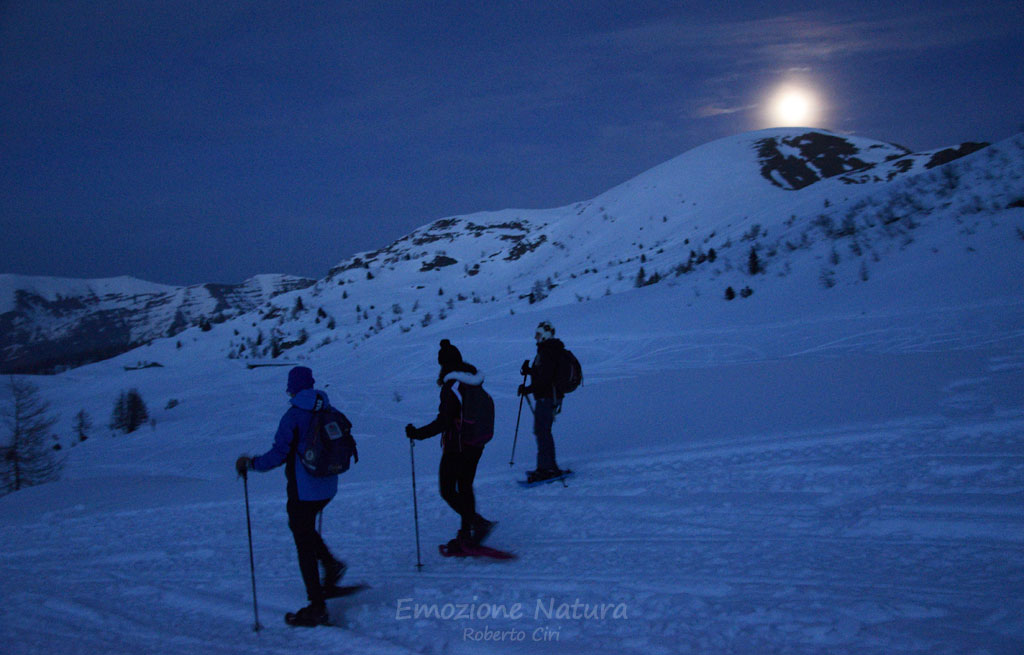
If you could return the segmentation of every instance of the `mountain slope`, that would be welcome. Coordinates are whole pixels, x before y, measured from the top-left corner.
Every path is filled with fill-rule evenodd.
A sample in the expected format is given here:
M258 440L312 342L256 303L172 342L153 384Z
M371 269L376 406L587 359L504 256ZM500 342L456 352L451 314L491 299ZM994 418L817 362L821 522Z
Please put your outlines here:
M225 322L209 332L182 341L187 351L192 340L217 342L218 356L258 360L303 357L333 342L357 345L383 332L421 330L443 321L469 323L497 315L580 302L668 280L686 285L688 304L761 291L805 261L818 260L820 284L837 285L839 275L864 281L880 258L892 255L952 197L968 215L1005 206L1022 196L1019 137L990 148L972 143L927 153L911 153L901 146L814 130L786 128L739 135L697 147L588 201L549 210L506 210L440 219L381 249L347 258L316 283L287 277L233 288L208 285L187 288L105 293L88 289L92 282L64 283L80 289L48 294L32 291L40 282L5 276L0 318L4 371L48 371L102 358L194 326ZM858 261L855 273L843 273L837 262Z
M0 275L0 373L48 372L108 358L162 337L170 337L193 325L207 325L251 311L279 294L312 285L312 281L290 276L260 275L238 285L207 284L181 288L155 284L127 277L98 280L78 280L8 275Z
M749 276L758 292L743 300L691 295L694 272L584 303L528 305L467 324L450 319L412 330L386 329L356 348L337 341L304 355L299 345L286 354L306 356L319 384L353 421L361 455L323 517L324 538L349 565L348 580L370 582L372 591L331 603L332 618L343 627L296 632L280 619L305 602L285 513L285 477L280 469L248 480L261 632L255 634L245 498L233 465L238 454L266 451L286 402L286 368L251 368L222 356L231 322L155 342L133 353L36 380L61 417L63 435L80 409L104 418L121 388L137 387L157 423L128 436L96 428L86 442L70 447L64 480L0 497L0 629L9 653L326 652L462 654L475 652L919 654L1020 653L1024 644L1024 522L1019 511L1024 480L1024 303L1019 282L1024 262L1024 207L989 208L966 216L955 192L910 229L876 262L866 283L845 260L849 236L834 240L814 225L820 247L796 251L788 275ZM500 523L490 543L519 553L516 562L451 561L435 553L459 524L434 487L440 451L435 440L409 446L402 426L427 422L437 414L436 351L442 335L484 372L496 405L496 434L481 460L475 488L480 513ZM509 467L517 423L519 363L533 353L533 326L548 318L584 364L585 384L567 399L554 427L560 463L578 471L568 485L522 489L514 483L534 461L529 409L523 406L513 467ZM832 288L819 283L821 244L845 251ZM419 481L418 512L423 568L418 571L410 476L413 459ZM272 319L316 326L312 308ZM140 358L166 363L164 367L124 371ZM488 610L455 620L454 612L471 607ZM489 613L519 604L522 614ZM279 304L292 309L305 290Z
M252 322L246 318L221 329L221 353L233 357L271 358L293 349L289 357L302 357L336 341L355 346L384 332L422 330L443 321L463 325L498 315L571 304L666 281L686 287L679 301L696 306L720 301L730 287L739 296L791 284L785 280L797 267L815 267L813 286L866 282L881 259L894 256L947 219L964 225L957 240L970 247L972 224L1024 196L1021 136L976 152L969 145L949 151L968 155L955 161L940 153L907 154L903 148L862 139L843 138L818 131L768 130L721 140L693 150L587 202L552 210L509 210L446 218L423 227L387 247L344 260L312 288L279 297ZM790 164L827 177L793 189L781 181L779 157Z
M117 357L35 380L58 416L67 462L63 480L0 497L0 629L7 653L210 653L603 653L1014 654L1024 649L1024 522L1020 510L1024 476L1024 139L1017 137L930 170L922 156L891 180L886 172L899 158L788 190L761 174L757 134L723 144L746 157L727 175L711 146L581 205L544 212L503 212L438 221L382 251L347 260L315 286L277 296L252 313L162 339ZM286 369L249 364L310 364L319 385L352 420L361 455L323 517L324 538L349 565L348 580L370 582L372 591L330 604L340 629L292 630L280 618L305 602L285 513L285 475L250 475L244 494L233 467L238 454L265 452L284 409ZM439 338L448 338L482 371L495 402L496 432L481 460L475 488L479 512L500 522L490 542L520 554L515 562L452 561L435 553L459 525L433 486L441 452L435 440L409 446L402 427L430 421L437 412L436 355ZM520 363L534 352L533 326L548 318L584 364L585 384L567 399L554 427L559 463L578 471L570 483L522 490L514 481L535 463L529 410L516 397ZM137 388L150 407L153 424L126 436L95 427L83 443L70 440L79 410L103 420L124 388ZM674 198L676 186L703 175L732 180L715 202ZM249 515L262 631L256 633L248 535ZM410 474L420 475L415 526ZM636 287L639 266L659 282ZM423 571L417 570L416 534L422 538ZM725 300L724 287L754 292ZM751 251L764 271L750 273ZM142 359L164 366L132 369Z

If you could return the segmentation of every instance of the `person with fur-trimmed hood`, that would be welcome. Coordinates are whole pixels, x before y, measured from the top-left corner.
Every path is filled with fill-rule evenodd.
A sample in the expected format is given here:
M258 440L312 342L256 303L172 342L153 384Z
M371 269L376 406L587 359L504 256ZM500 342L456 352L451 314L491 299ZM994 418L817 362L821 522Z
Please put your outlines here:
M439 482L440 494L447 504L460 516L461 524L455 541L473 545L481 543L495 525L477 513L473 484L478 464L486 443L493 434L493 401L483 389L484 376L472 365L463 361L460 351L447 340L443 339L438 353L440 397L439 413L432 422L418 428L409 423L406 427L406 436L411 439L423 440L442 433L442 456L439 469Z
M532 363L528 360L524 362L521 371L522 375L531 377L531 383L519 385L518 392L519 396L534 395L534 432L537 444L537 452L536 469L527 473L527 482L533 482L545 480L557 477L563 473L557 465L552 427L561 399L555 385L556 369L565 347L562 341L555 338L555 329L549 321L543 321L538 324L535 334L537 353Z

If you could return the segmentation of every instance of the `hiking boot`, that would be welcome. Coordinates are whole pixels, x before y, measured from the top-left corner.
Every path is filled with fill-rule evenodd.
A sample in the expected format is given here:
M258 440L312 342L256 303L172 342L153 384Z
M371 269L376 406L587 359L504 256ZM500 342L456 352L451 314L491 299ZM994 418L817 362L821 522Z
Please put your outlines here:
M294 626L309 627L313 627L321 625L326 625L328 621L328 616L324 602L312 602L311 604L299 610L295 613L290 613L286 615L286 622Z
M454 541L461 546L472 546L476 543L474 540L472 530L467 528L468 529L460 529L457 534L456 538Z
M336 560L324 564L324 574L322 583L322 587L326 588L336 586L337 584L345 574L347 570L347 565L342 561Z
M465 550L460 542L460 539L457 537L450 540L444 545L440 547L442 555L450 557L451 556L457 556L465 552Z
M481 544L489 535L497 523L488 520L479 515L477 515L471 528L472 541L477 544Z
M453 538L447 542L445 548L448 553L455 553L462 552L462 547L459 538Z

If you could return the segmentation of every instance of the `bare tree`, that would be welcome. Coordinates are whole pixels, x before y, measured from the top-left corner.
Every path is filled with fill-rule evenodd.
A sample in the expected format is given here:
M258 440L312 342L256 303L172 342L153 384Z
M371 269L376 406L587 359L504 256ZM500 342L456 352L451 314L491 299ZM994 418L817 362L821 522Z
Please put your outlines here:
M2 449L3 494L26 487L58 479L65 460L57 456L52 443L56 438L51 431L57 420L49 414L49 404L40 398L38 388L34 384L11 376L7 385L9 396L0 408L6 442Z

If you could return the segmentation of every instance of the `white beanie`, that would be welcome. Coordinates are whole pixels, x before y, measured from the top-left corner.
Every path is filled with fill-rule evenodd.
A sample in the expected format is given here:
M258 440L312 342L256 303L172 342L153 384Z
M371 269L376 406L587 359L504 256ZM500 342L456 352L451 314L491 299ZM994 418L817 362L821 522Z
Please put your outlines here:
M542 342L551 339L555 336L555 327L548 321L543 321L538 324L535 336L538 342Z

